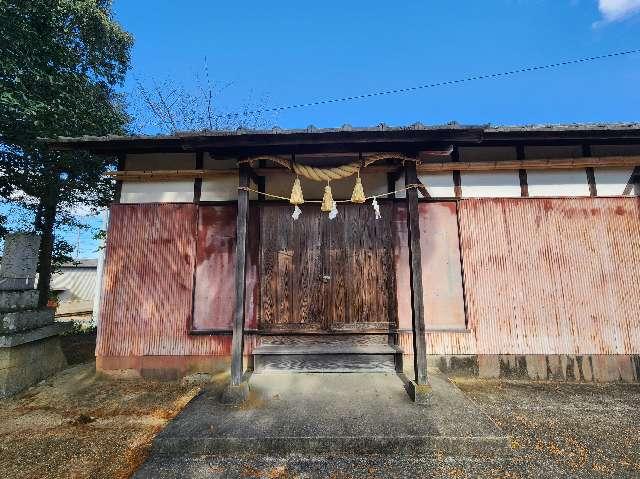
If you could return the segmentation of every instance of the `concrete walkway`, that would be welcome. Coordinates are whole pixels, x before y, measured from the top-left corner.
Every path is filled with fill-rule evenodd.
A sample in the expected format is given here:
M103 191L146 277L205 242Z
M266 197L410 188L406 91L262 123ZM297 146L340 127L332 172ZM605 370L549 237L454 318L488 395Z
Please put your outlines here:
M193 401L156 437L150 458L134 477L140 478L159 477L168 464L176 464L188 457L217 455L350 454L406 455L419 454L462 455L466 457L476 457L499 451L506 451L507 437L501 430L437 370L430 370L433 389L433 400L430 406L416 405L409 399L402 376L391 374L256 374L250 378L251 396L248 402L238 408L219 403L219 388L206 391ZM166 477L193 477L178 469Z

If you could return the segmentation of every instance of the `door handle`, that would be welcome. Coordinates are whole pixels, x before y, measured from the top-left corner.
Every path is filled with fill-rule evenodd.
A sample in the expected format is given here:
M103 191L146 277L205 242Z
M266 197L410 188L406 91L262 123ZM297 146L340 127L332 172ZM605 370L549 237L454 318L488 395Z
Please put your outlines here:
M330 275L323 275L322 274L321 279L323 283L328 283L331 278Z

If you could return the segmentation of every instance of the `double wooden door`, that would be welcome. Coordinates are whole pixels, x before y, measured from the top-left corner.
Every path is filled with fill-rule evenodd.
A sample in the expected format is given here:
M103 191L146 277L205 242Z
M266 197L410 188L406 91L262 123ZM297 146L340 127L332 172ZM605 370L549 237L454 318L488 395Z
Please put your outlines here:
M303 213L296 222L291 217L292 209L290 205L262 205L260 216L260 271L261 293L260 328L265 331L280 332L383 331L396 324L396 297L392 221L393 203L382 203L381 208L382 218L376 220L371 205L340 204L337 218L330 220L317 204L302 205Z

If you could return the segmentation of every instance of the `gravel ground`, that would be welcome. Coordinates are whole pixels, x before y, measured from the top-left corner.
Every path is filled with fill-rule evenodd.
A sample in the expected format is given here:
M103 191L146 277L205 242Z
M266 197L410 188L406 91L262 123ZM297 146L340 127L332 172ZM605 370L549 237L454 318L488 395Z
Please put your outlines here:
M552 462L558 473L558 477L640 477L640 385L620 384L582 384L517 381L506 382L471 379L459 379L455 383L489 415L506 432L512 436L512 446L517 460L532 463L538 461Z
M285 479L294 478L367 479L440 477L453 479L478 477L497 478L640 478L640 386L619 384L597 385L512 381L508 382L471 379L457 379L456 384L505 431L512 436L511 450L506 454L500 450L495 456L486 458L448 457L444 453L426 457L363 456L357 457L345 455L308 457L296 455L282 457L266 456L214 456L158 457L142 466L135 477L170 478L238 478Z
M146 458L153 438L198 392L200 388L195 384L141 380L115 380L96 376L94 362L74 366L15 397L0 400L0 478L125 478L130 476Z
M294 478L369 479L438 477L455 479L477 477L500 478L640 478L640 385L609 384L605 385L466 379L456 379L456 384L513 439L509 453L484 458L448 457L445 453L422 457L362 456L211 456L161 457L142 466L135 477L172 478L239 478L290 479ZM0 470L3 478L128 478L146 459L153 438L164 426L199 390L198 378L180 383L142 380L111 380L97 376L92 362L74 366L17 397L0 400ZM70 363L84 360L93 338L80 336L69 340L65 353L73 352Z

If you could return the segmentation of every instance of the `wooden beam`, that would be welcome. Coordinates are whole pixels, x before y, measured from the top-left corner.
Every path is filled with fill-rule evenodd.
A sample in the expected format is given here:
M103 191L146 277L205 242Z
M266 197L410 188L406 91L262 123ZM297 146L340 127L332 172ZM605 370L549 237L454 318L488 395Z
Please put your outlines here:
M576 169L590 167L604 167L608 166L623 167L635 166L640 165L640 155L632 156L616 156L594 157L568 158L535 159L527 160L491 161L457 162L437 162L423 163L418 166L418 172L422 173L454 171L454 170L465 171L519 170L520 169Z
M259 184L260 180L261 177L255 172L255 170L250 167L249 167L248 171L251 182L252 181L257 185Z
M585 170L587 178L589 188L590 196L592 197L596 197L597 195L597 188L595 176L595 172L593 167L586 167Z
M640 166L636 166L633 170L623 192L623 195L630 195L635 186L638 195L640 191L637 191L640 187Z
M591 198L597 196L597 190L594 167L590 166L584 168L585 170L588 182L590 194ZM592 156L591 147L589 144L582 144L582 156L586 158L590 158Z
M415 188L406 190L408 236L410 268L410 281L412 314L415 382L419 385L424 385L428 383L427 372L426 342L425 331L422 276L422 271L420 237L418 203L418 196ZM407 185L417 183L417 175L415 163L405 164L405 181Z
M194 203L198 203L200 202L202 186L202 177L196 177L194 183ZM203 152L196 152L196 170L201 170L203 167Z
M117 181L115 186L114 203L120 203L121 198L122 186L122 181L116 177ZM126 153L118 154L117 165L117 173L121 172L125 169L126 165Z
M257 186L257 188L260 193L258 196L258 200L266 200L266 196L263 194L266 193L266 180L265 176L258 176L258 181L256 182ZM258 163L258 167L260 168L264 168L266 163L267 162L263 160L259 160Z
M452 171L454 188L454 195L457 199L462 197L461 176L460 168L456 168L459 163L459 148L455 146L451 154L451 162L449 162L455 166ZM422 172L422 170L419 171Z
M529 197L528 184L528 177L527 170L525 169L520 169L519 171L518 169L520 187L521 197Z
M518 170L520 187L521 193L521 197L529 197L528 184L528 174L526 169L522 168ZM521 144L516 146L516 157L518 161L523 161L525 158L525 152L524 145Z
M248 210L249 196L249 191L238 189L236 248L235 281L235 290L236 294L235 313L233 326L233 330L231 358L231 386L238 386L242 383L243 372L244 328L245 320L245 272L247 237ZM249 187L249 170L247 166L241 165L239 169L239 186L244 187Z
M119 180L134 181L170 181L183 179L186 180L197 178L204 178L226 176L234 176L238 174L238 169L212 170L195 169L193 170L134 170L110 172L105 173L106 176L115 178Z
M456 162L451 161L422 163L416 168L419 173L432 173L452 171L483 171L506 170L535 169L574 169L590 167L634 167L640 165L640 155L633 156L619 156L541 159L532 160L498 161ZM118 171L105 173L105 175L119 180L132 181L168 181L182 179L206 178L224 176L233 176L238 174L238 169L212 170L197 169L195 170L140 170ZM259 168L252 170L257 176L264 176L286 173L290 170L283 168ZM364 170L368 173L383 173L394 172L398 170L397 166L391 165L387 166L369 166Z
M420 179L416 177L416 184L419 185L417 188L422 194L424 198L431 198L431 196L428 191L426 187L421 181Z

